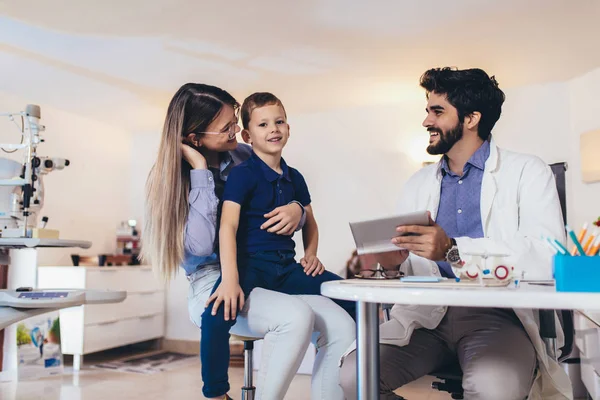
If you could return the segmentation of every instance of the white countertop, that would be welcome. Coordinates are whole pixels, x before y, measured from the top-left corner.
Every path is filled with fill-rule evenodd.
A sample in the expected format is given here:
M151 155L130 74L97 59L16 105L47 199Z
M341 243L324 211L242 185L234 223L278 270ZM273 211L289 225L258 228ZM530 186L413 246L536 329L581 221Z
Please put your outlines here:
M37 289L31 292L18 292L11 290L0 290L0 330L1 330L12 324L28 318L37 315L64 308L68 308L85 304L98 304L119 303L125 300L128 294L124 291L92 290L83 290L63 289L41 290ZM22 299L18 295L30 293L39 293L42 292L67 292L70 294L65 298L40 298Z
M65 269L69 268L80 269L90 271L112 271L135 270L142 270L147 271L152 270L152 267L148 265L130 265L108 266L89 266L85 265L81 266L65 265L41 265L37 268L54 268Z
M0 248L4 247L11 248L24 248L47 247L55 247L59 248L72 247L77 247L86 249L91 247L92 243L88 241L76 240L54 239L26 238L0 238Z
M600 293L584 293L556 292L554 287L533 285L523 283L517 288L512 287L496 288L428 288L409 286L398 281L348 280L325 282L321 286L321 295L337 299L378 303L386 303L414 305L460 306L547 309L573 309L600 310Z

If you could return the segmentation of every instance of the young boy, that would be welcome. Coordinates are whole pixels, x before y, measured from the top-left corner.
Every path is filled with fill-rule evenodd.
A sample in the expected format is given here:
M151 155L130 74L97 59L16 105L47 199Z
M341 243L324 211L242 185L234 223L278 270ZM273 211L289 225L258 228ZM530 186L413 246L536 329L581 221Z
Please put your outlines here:
M288 166L282 158L282 151L290 135L285 110L280 100L270 93L255 93L245 99L241 110L243 139L254 148L250 158L230 171L224 190L219 235L221 274L202 317L202 329L201 354L203 366L202 373L205 387L227 379L214 365L218 356L228 355L228 336L214 331L221 315L232 327L238 311L243 308L245 298L257 287L294 295L319 295L321 283L343 278L326 270L317 257L318 239L318 227L310 204L311 200L305 180L298 171ZM263 227L269 212L279 205L287 204L296 200L305 208L306 222L303 228L304 257L297 263L295 259L295 244L291 235L279 235L274 233L287 228L284 222L266 230ZM354 318L355 314L355 302L335 301ZM204 363L211 363L211 367L205 368ZM209 313L217 318L210 318ZM223 376L220 380L215 375Z
M303 176L295 169L287 166L282 156L282 151L288 140L290 132L284 107L280 100L270 93L254 93L245 100L241 109L243 129L242 138L254 148L250 159L236 167L230 172L223 195L223 206L219 231L222 280L231 282L230 287L239 280L238 298L242 304L237 308L233 296L229 302L225 299L225 308L229 305L232 318L243 305L243 295L247 296L256 286L289 294L320 294L321 283L342 278L326 270L317 257L318 239L318 227L312 211L310 194ZM295 243L291 236L273 234L280 227L264 230L262 225L268 220L265 216L272 208L298 200L306 211L306 222L302 231L305 255L298 264L295 259ZM340 305L354 317L354 303L340 301ZM219 287L209 300L218 298ZM218 305L216 301L213 307L213 315ZM225 309L225 318L229 315Z

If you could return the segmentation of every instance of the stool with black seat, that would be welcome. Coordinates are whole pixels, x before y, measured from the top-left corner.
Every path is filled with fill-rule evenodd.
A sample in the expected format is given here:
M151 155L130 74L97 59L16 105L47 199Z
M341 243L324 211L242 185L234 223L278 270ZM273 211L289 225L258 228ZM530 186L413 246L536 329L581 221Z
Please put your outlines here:
M241 400L254 400L256 388L253 385L253 356L254 342L263 339L262 337L250 337L231 334L231 339L243 342L244 346L244 386L242 387Z

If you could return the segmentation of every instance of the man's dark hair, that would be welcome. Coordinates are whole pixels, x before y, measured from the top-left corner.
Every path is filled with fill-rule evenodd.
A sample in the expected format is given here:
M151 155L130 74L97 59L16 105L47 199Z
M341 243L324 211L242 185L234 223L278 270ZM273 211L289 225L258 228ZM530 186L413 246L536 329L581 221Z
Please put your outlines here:
M434 68L427 71L421 76L420 84L427 92L427 96L433 92L440 95L445 95L449 103L457 109L459 121L463 122L465 117L476 111L482 113L478 127L478 134L481 139L488 140L491 134L492 129L501 115L501 109L505 96L494 76L490 77L486 72L480 69L473 69L459 70L455 68L447 67L443 68Z

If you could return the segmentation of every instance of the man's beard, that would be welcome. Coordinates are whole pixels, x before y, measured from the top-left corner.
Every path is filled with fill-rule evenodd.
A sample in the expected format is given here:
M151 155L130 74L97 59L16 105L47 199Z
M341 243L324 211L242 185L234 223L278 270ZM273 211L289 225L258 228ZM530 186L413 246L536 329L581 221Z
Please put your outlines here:
M462 138L463 134L463 124L460 120L455 127L445 133L440 130L436 128L429 128L428 131L431 132L435 132L439 133L438 140L437 142L432 144L427 147L427 152L432 155L440 155L445 154Z

